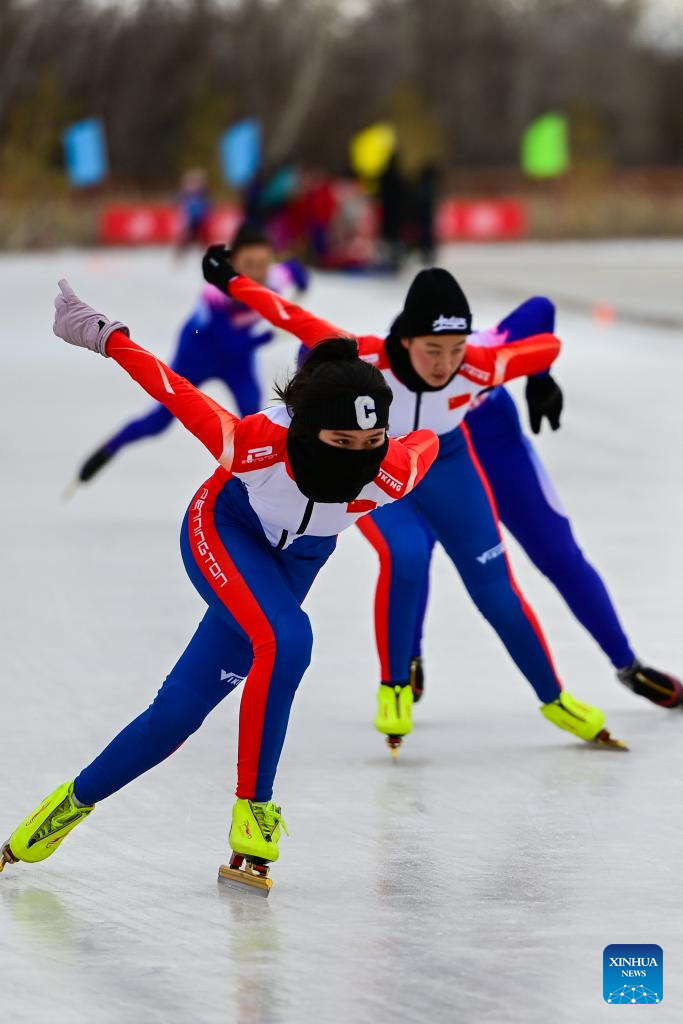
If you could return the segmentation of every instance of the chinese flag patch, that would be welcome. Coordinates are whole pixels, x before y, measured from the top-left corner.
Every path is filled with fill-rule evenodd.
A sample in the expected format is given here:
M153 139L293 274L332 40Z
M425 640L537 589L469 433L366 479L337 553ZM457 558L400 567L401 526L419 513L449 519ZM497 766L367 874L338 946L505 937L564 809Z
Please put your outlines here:
M377 503L371 500L365 499L357 499L347 504L347 513L366 513L372 511L377 508Z
M448 404L449 410L453 410L469 403L472 397L471 394L466 394L459 396L453 396L449 398Z

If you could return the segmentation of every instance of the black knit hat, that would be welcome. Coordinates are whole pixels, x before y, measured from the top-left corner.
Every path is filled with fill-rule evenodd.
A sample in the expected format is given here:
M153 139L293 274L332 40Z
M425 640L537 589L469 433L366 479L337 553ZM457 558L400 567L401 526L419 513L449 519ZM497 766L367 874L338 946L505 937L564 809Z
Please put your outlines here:
M400 337L408 338L429 335L452 334L469 334L471 330L472 317L467 298L455 278L444 268L431 268L423 270L416 275L408 291L403 310L393 328Z
M294 413L293 426L296 431L303 429L317 434L320 429L352 430L388 427L389 409L393 395L382 374L375 366L358 358L358 348L354 339L338 338L319 343L313 350L304 364L310 374L308 386L300 394Z
M233 237L230 248L233 257L238 250L251 246L259 246L264 245L272 247L272 243L265 231L256 225L245 221L240 226Z

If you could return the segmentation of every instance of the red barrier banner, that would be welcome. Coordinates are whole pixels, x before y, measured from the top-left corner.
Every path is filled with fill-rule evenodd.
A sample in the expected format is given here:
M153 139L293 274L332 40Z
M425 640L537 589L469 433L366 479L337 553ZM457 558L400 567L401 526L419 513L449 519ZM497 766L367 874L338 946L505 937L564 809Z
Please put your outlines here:
M101 242L105 244L126 244L130 245L176 243L180 238L182 224L180 211L176 206L161 204L114 204L105 208L101 217L99 235ZM206 231L208 242L224 240L232 236L241 221L240 209L236 206L225 205L216 207L210 216Z
M528 211L526 203L517 199L482 199L480 200L447 200L441 203L437 215L437 236L441 242L458 240L487 241L524 238L528 231Z
M140 204L117 204L104 208L100 223L100 240L105 244L148 244L172 242L178 237L180 222L178 210L172 205Z
M436 234L439 241L444 242L463 240L476 241L489 241L521 238L526 236L528 229L528 211L525 202L515 199L482 199L478 200L445 200L437 207ZM116 204L104 208L100 224L100 241L105 244L171 244L178 241L181 230L181 218L178 208L170 204ZM357 250L356 255L367 259L375 237L377 220L372 202L365 196L356 196L356 229L347 243ZM207 242L229 239L240 223L241 217L239 206L226 204L213 208L206 230Z

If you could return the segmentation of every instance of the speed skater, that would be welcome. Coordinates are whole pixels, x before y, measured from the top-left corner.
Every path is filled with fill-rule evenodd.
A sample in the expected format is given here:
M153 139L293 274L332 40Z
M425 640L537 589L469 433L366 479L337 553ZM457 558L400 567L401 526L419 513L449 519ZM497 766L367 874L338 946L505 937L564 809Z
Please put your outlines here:
M473 447L491 488L500 519L535 565L554 585L575 617L590 634L614 666L617 679L636 694L665 709L681 706L681 682L675 677L639 660L621 623L604 581L584 554L575 537L567 511L537 451L523 431L516 405L504 386L482 394L465 418ZM381 578L392 570L385 560L381 563L379 590L393 586L392 602L400 609L406 592L398 592L403 587L418 587L422 594L411 653L410 672L415 698L420 699L425 684L421 642L428 587L428 567L435 538L426 521L424 525L425 544L419 549L426 558L419 565L417 552L412 562L412 580ZM555 306L546 296L534 296L517 307L493 329L471 334L470 345L496 346L555 329ZM562 389L548 372L528 377L526 395L532 432L538 434L545 419L553 430L559 429L563 403ZM383 627L388 638L390 665L396 664L399 652L394 653L393 644L398 641L401 625L395 618Z
M539 698L543 715L551 722L589 742L623 746L608 735L603 711L577 700L562 687L541 628L512 575L492 495L462 419L481 392L519 376L546 371L560 351L560 341L548 331L520 341L489 347L468 345L472 317L466 298L456 280L443 268L420 271L410 287L403 311L386 339L367 335L358 339L361 357L382 372L394 395L390 433L397 436L426 426L440 437L439 455L427 478L399 505L373 511L358 526L375 548L385 569L376 598L376 622L382 672L375 723L394 751L412 727L413 694L409 674L412 644L423 595L412 583L413 565L422 565L428 555L424 522L444 547L477 607L496 632ZM251 306L272 323L295 334L309 349L341 330L241 276L230 281L230 294ZM393 581L400 587L401 605L394 600Z
M430 430L420 430L396 441L386 433L392 394L379 370L358 358L357 341L330 333L329 339L279 393L282 404L240 420L131 339L127 327L100 314L80 299L63 279L56 301L55 334L69 343L113 359L206 446L220 467L199 487L187 510L181 533L182 558L191 581L208 606L196 632L149 707L121 731L101 753L71 781L62 784L17 827L2 848L0 866L18 861L36 862L51 856L71 830L91 813L95 805L168 757L200 726L210 711L242 683L236 795L229 838L233 858L220 875L232 883L252 885L268 895L268 864L278 859L283 814L271 795L295 691L310 662L313 638L310 622L301 605L313 581L335 548L336 536L370 510L402 499L418 486L436 457L439 441ZM235 270L215 259L210 248L204 261L205 277L224 286Z

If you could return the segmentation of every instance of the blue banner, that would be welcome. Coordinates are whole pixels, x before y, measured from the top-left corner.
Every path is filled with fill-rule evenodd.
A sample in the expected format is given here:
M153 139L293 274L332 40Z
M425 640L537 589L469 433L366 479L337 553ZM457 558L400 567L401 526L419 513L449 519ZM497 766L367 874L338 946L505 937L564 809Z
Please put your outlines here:
M224 179L230 184L236 187L243 187L253 179L260 167L262 151L262 132L260 120L248 119L235 124L222 135L219 145L221 166Z
M72 124L64 133L63 139L65 155L66 170L71 184L77 187L84 187L98 184L108 176L108 161L104 128L100 119L92 118Z

